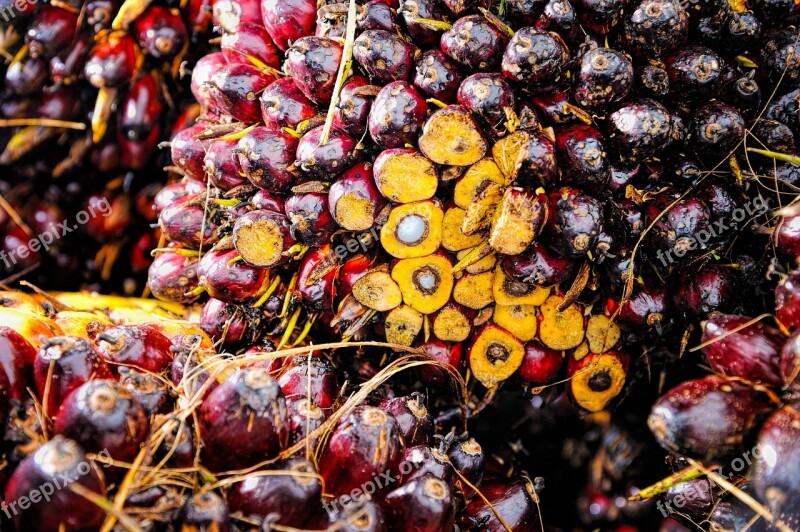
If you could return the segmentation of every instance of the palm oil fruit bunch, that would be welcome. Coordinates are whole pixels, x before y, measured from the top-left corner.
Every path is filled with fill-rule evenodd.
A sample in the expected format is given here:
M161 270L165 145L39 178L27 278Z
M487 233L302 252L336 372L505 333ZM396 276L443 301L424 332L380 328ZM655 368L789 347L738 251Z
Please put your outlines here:
M0 338L0 412L5 466L0 481L7 510L0 518L4 530L97 530L116 519L127 528L222 530L281 529L388 531L395 530L455 530L456 525L529 530L542 520L538 504L542 481L494 471L480 442L455 428L443 435L423 393L397 394L402 385L370 394L357 404L340 395L339 372L324 349L292 357L271 350L266 343L251 346L241 358L216 352L208 336L187 318L191 311L178 305L149 300L66 292L37 295L2 291ZM311 448L320 452L312 462Z
M705 460L729 454L782 401L789 401L791 386L775 347L791 326L746 325L752 318L775 310L768 273L792 269L778 263L796 258L793 212L788 207L777 220L772 211L792 202L800 173L797 155L799 79L797 5L779 0L751 2L653 0L460 2L447 0L381 0L349 2L218 0L211 9L219 47L191 65L191 90L200 108L197 120L175 134L170 141L171 171L184 176L161 190L152 200L162 238L148 273L150 291L160 300L202 305L198 324L213 341L240 355L265 342L278 351L313 341L380 341L393 345L390 352L363 350L358 357L335 357L337 369L355 380L369 380L409 348L459 373L467 382L467 416L480 411L508 382L533 402L565 394L583 414L611 410L645 381L656 387L652 364L662 369L661 386L678 386L680 397L662 397L649 419L658 439L674 454ZM695 397L731 414L730 427L700 433L694 449L672 441L688 437L681 423L729 423L723 412L670 417L669 408L691 410ZM696 385L697 367L679 375L694 344L702 344L706 363L717 375ZM421 384L441 392L450 374L438 367L421 367L414 373ZM758 348L713 347L732 343L726 332L753 326ZM490 517L476 515L471 526L499 530ZM423 482L398 498L417 497L427 489ZM792 313L792 284L779 302ZM349 420L352 426L371 426L366 417ZM223 425L207 434L225 440Z
M0 94L0 165L3 169L2 186L3 201L0 229L2 256L0 279L26 277L42 286L61 289L84 287L142 294L151 250L159 245L160 233L151 226L158 220L152 199L167 180L162 170L167 161L157 145L196 120L199 110L189 89L190 81L180 64L193 64L206 53L212 26L211 1L203 0L176 3L133 0L85 1L69 0L61 2L4 3L0 23L3 39L2 87Z

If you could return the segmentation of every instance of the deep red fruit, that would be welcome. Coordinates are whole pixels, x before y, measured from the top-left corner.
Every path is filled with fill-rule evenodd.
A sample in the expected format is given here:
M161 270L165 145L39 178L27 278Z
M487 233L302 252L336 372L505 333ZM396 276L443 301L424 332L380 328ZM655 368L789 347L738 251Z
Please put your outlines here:
M396 148L403 147L407 144L415 145L418 136L428 111L427 104L423 96L409 83L402 81L395 81L384 86L379 92L371 109L368 122L370 135L375 142L385 148Z
M711 368L718 374L733 377L738 377L753 382L778 386L783 384L780 372L780 349L787 338L779 331L761 321L742 327L753 319L748 317L722 314L715 314L704 323L702 339L703 344L709 343L704 348L704 352Z
M229 190L246 183L247 179L241 175L239 162L236 156L237 144L237 140L216 139L207 147L203 163L204 167L205 175L211 184L225 191Z
M229 518L229 510L224 500L214 492L209 491L194 494L189 498L181 509L178 521L181 525L181 530L190 530L224 532L230 531Z
M381 409L393 415L399 427L405 447L420 445L429 445L432 440L434 429L433 420L424 403L424 396L419 393L414 393L409 396L398 397L384 400L378 405Z
M279 129L258 126L247 133L238 141L235 150L242 170L252 184L260 188L271 192L282 193L292 186L297 179L298 174L297 169L293 166L296 151L298 147L298 140L293 136Z
M363 154L357 141L343 132L336 130L331 130L327 143L321 144L324 126L320 126L310 130L302 136L297 147L295 164L310 177L318 179L327 178L340 174L362 159Z
M197 269L199 262L196 258L186 256L172 252L166 252L156 255L148 270L148 285L153 296L164 301L173 301L181 303L189 303L196 300L198 296L190 292L198 286Z
M211 297L204 306L200 317L199 326L215 342L220 341L227 347L236 346L246 340L252 333L252 326L246 318L239 307L233 304Z
M483 485L480 490L484 497L478 497L474 498L460 514L459 523L467 527L479 521L487 532L503 532L508 529L497 519L498 513L509 528L515 531L532 530L536 528L539 522L537 506L535 502L538 498L531 483L523 480L498 480ZM483 502L485 497L489 504Z
M378 85L384 85L393 81L407 81L411 73L417 50L413 45L403 40L395 33L385 30L368 30L361 33L355 41L353 47L353 57L362 67L373 82Z
M386 471L395 471L402 454L402 446L399 426L393 416L378 408L363 405L355 408L338 423L331 436L320 460L320 473L324 479L326 491L336 495L347 494Z
M0 326L0 368L5 375L4 381L7 385L12 398L22 401L30 397L26 389L32 385L32 372L37 353L36 349L21 335L7 326Z
M204 200L198 201L186 201L164 208L159 215L159 226L163 234L169 241L191 250L197 250L203 248L208 248L218 241L220 225L213 213L207 212Z
M289 433L286 405L278 383L269 376L269 372L262 368L246 368L238 371L229 377L209 394L198 410L205 457L212 468L217 471L221 468L236 468L249 466L274 456L287 446Z
M781 377L785 386L792 386L798 384L798 378L800 375L800 331L795 331L783 345L781 350L780 359L780 369Z
M636 327L660 327L661 323L668 319L671 306L671 301L664 287L654 283L649 285L636 285L630 297L621 306L618 317L621 322Z
M706 203L695 197L687 197L679 199L671 194L663 194L645 208L645 218L648 225L653 224L652 237L659 249L659 253L666 257L662 264L681 260L685 257L694 255L708 247L708 240L703 235L709 235L709 228L711 224L711 214Z
M11 64L5 72L5 87L10 93L18 95L35 94L41 92L47 80L48 74L48 69L47 62L43 59L28 56Z
M736 452L755 425L765 413L772 409L764 395L750 387L715 375L700 379L690 380L666 392L654 405L648 419L648 425L660 445L669 451L708 461L724 457Z
M37 9L36 13L26 32L25 38L31 57L38 57L51 58L60 52L71 44L78 28L78 16L76 12L49 4L44 4Z
M489 131L494 132L498 137L507 132L506 124L516 110L516 99L512 89L501 75L496 73L478 73L467 77L460 85L457 96L459 104L471 111Z
M292 45L286 52L286 70L306 97L317 105L327 106L331 99L342 54L342 46L337 42L329 38L321 37L306 36L293 41Z
M109 379L113 377L111 371L105 361L88 341L81 338L69 336L59 336L46 340L38 350L34 364L34 379L40 400L50 416L55 415L63 402L70 393L91 379ZM47 397L44 396L47 389Z
M259 24L262 22L261 17L261 7L258 0L216 0L213 2L212 15L212 20L215 30L221 33L236 33L241 25L246 23Z
M106 329L96 337L95 341L98 352L112 366L112 370L116 370L116 366L121 365L131 366L153 373L160 373L169 367L173 359L171 340L151 326L145 325L121 325Z
M321 408L317 406L305 396L300 396L286 400L290 430L289 444L293 445L303 440L321 425L327 419L327 415Z
M298 241L311 246L315 246L330 241L331 236L338 227L329 209L328 200L328 194L320 193L308 193L306 194L295 194L286 199L285 206L286 215L289 220L292 234Z
M759 434L758 441L753 453L754 459L751 474L752 483L759 498L773 512L797 515L800 510L800 500L797 496L800 491L800 421L800 412L787 406L776 412L766 421ZM759 452L755 452L756 447Z
M187 45L189 38L186 26L178 10L159 6L150 6L134 21L133 28L140 46L144 50L154 58L166 60L176 56Z
M413 80L414 86L430 97L434 98L448 104L456 103L456 95L463 78L458 65L444 54L440 49L424 51L417 59L415 73Z
M496 28L488 19L481 15L471 15L457 19L450 28L442 34L440 46L442 51L452 59L466 67L470 72L492 70L499 64L501 55L508 41L507 37Z
M213 88L211 81L213 75L228 63L223 53L217 52L206 55L199 59L192 70L192 74L190 88L196 100L202 107L206 113L212 112L214 106L211 94ZM218 114L216 110L213 110L214 115Z
M74 40L68 48L60 50L58 54L50 59L49 64L49 68L51 80L55 83L65 85L70 85L81 75L92 44L91 37L84 33L80 33Z
M780 256L794 265L800 258L800 215L783 217L773 234L774 243Z
M355 165L347 171L330 186L328 196L328 207L337 224L348 231L365 231L372 228L381 210L385 204L385 200L376 187L371 163L362 162Z
M536 242L521 254L510 256L503 256L501 264L505 274L520 282L536 284L542 286L551 286L561 284L568 276L572 269L573 261L568 257L561 257L540 243Z
M204 131L206 126L203 124L196 124L180 131L173 136L170 142L171 158L173 164L185 173L183 174L193 180L203 180L205 175L204 164L205 154L207 149L211 142L210 140L201 140L196 137ZM167 186L158 193L161 194L164 190L174 186L174 184ZM187 190L184 194L188 194Z
M284 396L289 399L308 396L317 407L324 409L331 409L337 399L339 387L333 366L325 358L297 356L290 360L278 379L278 383Z
M242 122L250 124L260 121L261 117L261 110L259 98L262 91L277 78L251 64L239 63L229 63L213 74L210 81L210 94L212 103L217 106L222 113Z
M553 350L534 340L525 344L525 355L518 371L518 375L523 382L536 386L548 384L555 380L563 364L564 358L561 352Z
M387 518L396 523L403 523L404 530L424 532L438 530L450 530L454 527L455 509L455 503L449 484L431 475L426 475L410 481L387 494L382 502L382 506L386 512Z
M330 245L326 244L318 248L313 249L304 256L298 268L298 275L296 292L304 306L312 311L332 310L336 292L335 286L336 278L335 256Z
M313 117L317 112L313 103L305 96L291 77L285 77L277 80L268 86L261 94L260 100L263 120L267 128L278 129L285 127L295 129L300 123ZM344 98L344 89L339 98Z
M609 172L610 163L607 161L606 152L603 136L595 127L584 124L576 124L557 130L556 135L556 148L561 164L563 182L577 186L598 188L603 187L610 177Z
M105 87L115 87L127 82L134 77L139 52L134 38L126 33L118 35L112 34L107 40L95 45L91 52L83 70L85 78L94 86L98 88Z
M449 365L456 372L460 372L463 359L463 343L455 343L449 344L435 338L431 338L421 346L421 350L425 355L438 362ZM439 386L451 383L452 379L447 372L441 368L432 365L418 367L417 373L421 381L428 386Z
M229 302L241 302L242 300L258 298L268 286L269 272L265 269L251 266L241 260L236 259L240 256L236 249L226 251L212 251L204 255L198 266L199 283L212 297Z
M96 379L84 383L65 399L55 419L54 431L76 441L87 451L97 453L104 451L114 460L130 462L137 454L148 433L149 426L148 419L143 409L125 387L116 381L104 379Z
M165 381L160 378L148 373L143 373L128 367L120 367L118 371L120 376L120 383L130 392L133 397L142 407L146 416L150 419L157 414L165 414L171 411L173 407L173 402L170 389Z
M329 527L340 532L388 532L390 527L382 509L373 499L363 496L354 500L347 496L343 496L347 502L342 508L338 503L341 498L329 503L332 507L332 513L328 517L328 522L320 525L321 528Z
M293 458L276 465L274 471L268 470L269 473L285 472L285 474L268 474L261 476L256 472L247 479L233 485L227 495L227 502L232 512L239 512L246 517L264 519L272 514L276 515L275 522L284 526L299 527L305 523L309 516L320 504L322 485L312 464L302 458Z
M683 272L677 285L673 297L676 308L687 311L699 317L704 317L713 312L727 312L733 310L736 304L736 289L735 276L730 269L713 265L707 265L698 271L687 270Z
M220 45L221 49L228 62L243 62L248 61L257 62L272 68L279 69L281 60L281 55L261 23L239 23L236 33L225 33L221 38Z
M362 138L367 128L368 116L376 94L379 88L369 84L368 80L361 76L353 75L343 85L334 114L333 126L343 131L354 138Z
M426 476L432 476L449 483L452 476L452 468L447 454L439 450L426 445L419 445L412 447L406 447L403 456L402 462L411 464L412 468L410 474L404 474L403 479L404 483L414 479Z
M261 0L261 8L263 24L276 46L283 51L287 51L292 43L294 43L302 37L313 34L316 22L317 4L314 0Z
M101 496L106 496L106 487L102 475L95 464L86 457L83 450L73 441L56 435L54 438L38 447L35 452L27 456L14 471L5 488L5 501L18 503L23 497L28 498L31 493L36 492L43 496L46 485L54 489L45 501L41 497L38 502L29 505L24 509L11 507L13 511L12 521L16 529L42 532L55 532L61 530L89 530L99 528L105 517L105 511L65 486L61 489L54 488L63 486L65 478L74 479L74 482L86 489Z
M668 146L671 130L671 119L669 111L659 103L649 99L632 99L623 105L609 116L607 136L616 147L623 162L638 163L649 157L658 155Z

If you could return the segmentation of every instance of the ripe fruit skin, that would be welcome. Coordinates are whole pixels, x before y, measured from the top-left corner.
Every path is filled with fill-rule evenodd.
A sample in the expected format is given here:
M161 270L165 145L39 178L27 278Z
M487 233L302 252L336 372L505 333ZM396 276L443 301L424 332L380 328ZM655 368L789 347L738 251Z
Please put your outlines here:
M472 523L481 522L486 532L505 532L506 528L497 518L495 512L501 516L506 524L514 531L534 530L538 525L538 512L533 499L535 495L532 487L527 481L519 480L510 481L503 479L481 485L481 492L493 508L486 504L482 498L477 497L472 500L461 514L459 518L459 524L470 527Z
M147 325L122 325L107 329L97 336L95 341L98 352L103 358L113 366L120 365L126 365L131 366L154 373L159 373L167 369L172 362L173 356L171 351L172 343L168 338L154 328Z
M395 471L402 455L401 432L397 422L393 416L378 408L363 405L355 408L342 419L334 430L322 454L320 461L320 472L325 482L326 491L335 495L346 494L385 471Z
M624 162L640 162L646 158L659 155L668 144L670 133L670 113L664 106L651 99L632 99L611 114L608 121L608 137L616 148Z
M382 502L382 506L391 522L403 524L394 526L393 530L403 530L411 532L431 532L441 530L452 530L454 522L455 506L449 485L445 482L431 475L426 475L412 480L387 494Z
M333 40L323 37L305 36L293 41L292 45L286 52L286 70L306 97L317 105L326 106L330 102L342 54L342 46Z
M714 375L688 381L666 392L654 405L648 419L648 425L660 445L669 451L708 461L725 457L737 452L755 425L765 413L771 409L763 395L748 386Z
M368 163L362 162L355 165L348 170L330 186L328 196L328 207L337 224L347 230L356 231L364 231L372 228L379 213L385 204L385 200L377 189L373 176L372 166Z
M787 338L779 331L760 321L743 328L752 319L748 317L722 314L714 314L703 325L702 343L713 342L703 348L711 369L722 375L741 378L752 382L775 386L784 384L780 374L780 349Z
M698 272L689 270L685 271L681 276L674 294L675 308L680 309L686 309L695 316L704 317L713 312L729 312L735 307L736 295L736 277L727 269L713 265L707 265Z
M554 350L542 345L535 340L525 343L525 355L518 371L518 375L523 382L536 386L548 384L555 380L563 364L564 358L561 352Z
M213 530L217 532L229 532L229 512L224 500L220 496L213 492L202 492L195 494L187 500L181 510L178 520L181 525L181 530Z
M516 110L516 99L512 89L502 76L496 73L478 73L467 77L460 85L458 89L458 103L472 112L488 130L499 136L506 132L505 122L509 119L509 113Z
M287 400L302 397L309 397L317 407L328 410L332 408L337 396L339 388L333 366L325 359L316 357L296 356L289 361L278 379L283 395Z
M73 40L78 26L77 13L67 9L63 9L49 4L45 4L39 7L26 33L25 38L31 57L38 57L51 58L68 46Z
M198 286L197 271L199 260L171 252L164 252L155 257L148 270L148 285L153 295L157 298L164 301L172 301L182 303L189 303L197 299L196 295L186 294Z
M135 457L148 434L149 422L144 410L124 386L115 381L107 379L98 379L88 381L73 391L65 400L55 419L54 431L76 441L89 452L98 453L105 450L114 460L130 462Z
M596 48L583 55L579 72L573 93L576 101L583 108L600 111L611 105L621 101L631 92L634 82L634 75L632 63L628 56L616 50L605 48Z
M797 471L800 466L800 412L789 406L785 406L773 414L764 424L759 435L757 445L759 452L757 457L755 451L751 475L753 486L758 497L772 512L796 515L800 508L800 500L797 496L800 491L800 476Z
M46 405L48 414L52 416L58 412L58 408L71 392L91 379L112 379L112 374L106 363L87 340L81 338L69 336L60 336L47 340L38 350L33 366L35 384L41 401L45 404L44 393L48 383L48 375L52 375L49 384L48 394ZM49 367L53 366L52 373Z
M211 86L210 95L213 103L222 113L245 123L255 123L261 119L261 111L259 97L260 93L276 79L271 74L264 72L251 64L237 63L229 63L216 72L211 77Z
M480 485L483 477L485 465L485 455L483 450L479 443L472 437L463 441L460 441L451 446L447 455L452 465L459 474L463 477L474 486Z
M562 242L562 247L570 256L579 257L593 250L598 237L602 231L604 218L602 204L595 198L576 189L562 188L558 194L552 194L555 199L554 220L554 227Z
M408 447L430 443L433 436L434 427L433 420L425 405L423 396L417 392L410 396L398 397L384 400L378 405L381 409L394 416L400 429L404 446Z
M698 110L695 114L689 129L689 136L686 143L700 156L709 157L716 160L726 157L731 151L737 147L744 137L745 123L744 119L736 108L720 102L710 102Z
M458 65L445 55L440 49L424 51L417 59L415 73L413 80L414 86L430 97L434 98L446 103L454 103L462 78Z
M265 28L275 44L281 51L287 51L292 43L304 36L313 34L316 18L316 2L312 0L261 0L261 11Z
M90 462L76 442L56 435L49 441L42 444L36 451L25 458L14 471L5 488L5 500L9 502L17 501L35 491L42 493L42 488L46 483L53 487L62 485L63 475L71 479L82 487L102 496L106 495L106 487L102 475L94 463ZM28 508L13 512L13 524L17 529L41 532L55 532L59 530L89 530L99 528L105 517L105 512L65 486L65 489L55 489L49 500L32 504Z
M319 126L305 133L297 146L295 165L310 177L318 179L329 178L343 172L361 160L363 155L357 141L343 132L336 130L331 130L327 143L321 144L324 126Z
M233 485L227 495L228 506L232 512L240 512L245 516L263 519L275 512L278 516L276 522L284 526L301 527L320 503L322 485L312 464L301 458L293 458L276 465L276 470L287 471L284 475L276 474L260 476L254 475L247 479Z
M557 33L544 31L535 28L527 27L517 31L508 44L503 55L501 69L504 76L512 81L525 83L529 90L541 92L550 88L558 81L570 58L570 54L567 46L564 41Z
M354 138L360 138L366 133L368 118L375 96L379 88L370 84L366 78L358 75L352 75L343 85L336 108L334 112L333 126Z
M300 123L313 117L316 113L316 109L313 103L305 96L291 77L277 79L261 93L260 100L262 117L267 128L278 129L284 127L295 128Z
M256 367L239 370L229 377L209 394L199 409L199 418L206 459L213 469L246 467L273 456L288 445L289 430L285 400L277 382L269 376L269 371Z
M683 45L687 37L688 31L688 16L681 4L674 0L644 0L626 19L622 37L627 51L636 57L663 57Z
M441 37L441 50L452 59L466 67L470 71L481 71L490 70L496 67L500 59L500 53L507 43L507 38L484 17L479 15L471 15L458 19Z
M0 368L5 376L5 382L9 386L8 390L14 399L23 400L28 397L27 389L31 383L31 371L37 355L36 349L21 335L9 327L0 325Z
M268 67L279 68L281 55L261 24L247 23L241 23L236 32L223 34L221 41L221 49L229 63L240 62L244 60L259 61Z
M167 59L173 57L181 51L189 39L187 30L182 18L178 12L159 6L152 6L147 9L136 20L133 25L140 46L156 59Z
M382 85L395 81L406 81L410 77L416 53L415 47L403 40L394 33L384 30L368 30L361 33L355 41L353 47L353 56L367 73L370 79L377 85Z
M435 338L431 338L420 347L420 348L425 355L435 361L448 365L458 373L461 369L463 358L463 343L453 343L449 344ZM451 379L443 369L430 365L418 367L417 372L421 381L428 386L440 386L450 383Z
M407 446L404 452L402 462L407 462L413 465L411 473L403 476L403 483L426 476L432 476L448 483L452 476L452 469L447 454L426 445L419 445L411 447Z
M539 242L536 242L521 254L512 256L503 256L501 264L506 275L519 282L534 284L541 286L550 286L557 285L566 280L572 269L572 259L568 257L561 257Z
M427 104L424 98L414 86L404 81L395 81L384 86L376 97L369 114L368 125L370 135L375 142L385 148L398 148L403 147L407 144L415 145L418 134L422 127L424 119L428 111Z

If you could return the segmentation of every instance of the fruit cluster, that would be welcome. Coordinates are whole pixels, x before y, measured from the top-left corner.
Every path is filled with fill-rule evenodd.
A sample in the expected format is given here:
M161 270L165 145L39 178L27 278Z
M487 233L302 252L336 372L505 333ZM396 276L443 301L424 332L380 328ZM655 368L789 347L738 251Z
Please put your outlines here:
M376 393L348 398L340 394L340 376L325 351L305 348L303 356L254 349L239 358L216 354L208 337L196 325L176 318L179 306L162 306L153 301L59 293L40 298L6 291L0 329L0 413L7 427L6 442L11 446L3 476L6 523L18 530L96 530L102 524L193 527L204 530L250 529L259 526L371 531L396 529L391 523L410 523L418 530L452 530L455 522L527 530L540 520L537 504L542 481L496 474L478 441L463 434L433 435L441 426L421 394ZM34 491L49 491L48 504L21 504ZM119 500L118 512L108 513L99 501ZM373 390L391 374L365 382ZM58 479L72 479L60 487Z
M153 3L137 0L103 0L86 2L69 0L61 2L0 2L3 64L0 73L0 167L4 168L0 188L4 199L0 213L0 279L14 279L33 272L28 278L49 286L102 288L130 293L143 291L152 248L157 247L160 235L149 226L157 220L152 207L153 196L167 181L162 169L167 162L157 145L196 120L199 110L192 97L181 64L194 62L206 52L214 18L226 17L222 3L214 14L209 0L174 3Z

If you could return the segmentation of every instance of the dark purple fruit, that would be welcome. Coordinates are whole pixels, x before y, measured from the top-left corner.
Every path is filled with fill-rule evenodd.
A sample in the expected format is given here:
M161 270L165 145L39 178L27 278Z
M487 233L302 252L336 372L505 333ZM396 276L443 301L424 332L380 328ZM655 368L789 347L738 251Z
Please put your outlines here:
M622 38L627 51L635 57L645 58L652 57L665 57L682 46L686 40L688 34L689 18L681 4L676 0L645 0L626 18Z
M414 86L430 97L434 98L448 104L455 103L457 92L463 78L458 66L439 49L425 51L417 59L415 73L413 80Z
M173 407L173 403L170 389L166 382L160 378L152 374L141 372L128 367L119 367L120 382L132 395L135 400L140 404L144 411L145 415L149 418L157 414L164 414L170 412Z
M512 89L500 74L493 73L479 73L470 76L463 81L458 90L458 103L472 112L485 128L493 132L499 137L507 132L506 122L513 116L516 109L516 100Z
M651 237L658 247L658 256L663 266L667 267L673 263L708 247L709 241L717 234L711 231L711 215L705 203L698 199L690 196L678 199L669 194L662 194L655 201L648 205L645 211L646 224L653 224Z
M652 98L660 98L666 96L669 92L670 88L669 83L669 75L664 67L656 65L645 65L636 71L636 84L638 92L644 96Z
M771 407L761 393L746 385L711 374L704 378L688 381L666 392L655 404L648 419L648 425L659 444L667 450L703 460L710 461L730 455L737 451L760 419Z
M481 488L482 497L475 497L466 507L459 516L459 524L469 528L476 523L481 523L483 528L487 532L506 532L509 528L513 531L535 530L539 525L539 513L537 509L538 494L534 490L532 483L524 480L509 480L503 479L484 484ZM498 519L498 515L502 518L505 525Z
M403 524L393 526L392 530L402 530L412 532L428 532L449 530L453 529L455 514L455 503L449 484L431 475L427 475L415 479L399 487L387 494L382 503L383 507L390 522Z
M800 473L798 469L800 465L800 412L787 406L776 412L767 420L762 428L752 454L754 458L751 474L752 485L758 497L772 512L798 515L800 511Z
M172 301L180 303L190 303L198 298L190 292L198 286L197 269L199 261L193 257L189 257L173 252L166 252L156 255L148 270L148 287L155 298L165 301Z
M726 103L736 108L748 119L754 117L761 109L762 105L762 92L757 82L749 75L740 77L726 84L720 92L719 98ZM752 125L753 129L760 128L760 131L765 131L762 119ZM781 123L779 126L785 127Z
M704 352L709 364L716 373L731 377L737 377L757 383L776 386L783 385L780 370L780 350L786 338L781 332L761 322L745 325L753 320L749 317L721 314L715 314L704 323L702 341L705 345Z
M759 66L759 72L774 85L780 84L784 90L795 88L800 82L800 54L798 54L798 38L796 32L788 29L768 31L760 38L760 45L756 57L756 61Z
M227 495L228 506L232 512L239 512L246 517L264 519L273 514L277 515L274 522L284 526L300 527L305 523L311 513L319 506L322 486L314 467L310 462L300 458L294 458L278 464L274 470L267 470L263 476L256 472L246 479L233 485ZM286 474L275 474L283 471Z
M285 212L290 224L290 230L294 238L307 245L318 245L329 241L332 234L337 229L337 225L329 210L328 201L328 194L321 193L294 194L285 201Z
M507 43L507 37L503 34L487 19L480 15L473 15L460 18L446 31L442 34L440 46L442 51L453 60L461 64L471 71L477 70L482 71L494 69L499 63L501 54Z
M534 284L542 286L550 286L557 285L567 279L572 268L572 260L568 257L561 257L538 242L534 242L528 249L521 254L512 256L503 256L501 264L506 275L520 282Z
M393 416L397 422L403 439L404 446L408 447L431 443L434 427L432 418L425 405L423 396L417 392L409 396L398 397L381 401L379 407Z
M617 148L620 159L624 162L638 163L647 158L659 155L669 143L671 129L671 117L669 111L659 103L649 99L637 99L629 101L609 116L608 125L608 137Z
M403 147L407 144L415 145L418 136L428 111L427 104L423 96L409 83L402 81L395 81L382 88L375 99L370 112L368 121L370 135L375 142L385 148L396 148Z
M535 92L550 89L560 78L565 69L570 58L569 49L561 37L556 33L539 30L529 27L518 30L508 44L503 55L501 69L504 76L513 81L523 83L528 90Z
M406 81L410 77L417 51L415 47L402 39L395 33L384 30L367 30L360 34L353 44L353 57L362 67L373 82L379 85L384 85L393 81Z
M554 202L554 227L562 243L561 249L568 255L576 257L582 256L593 249L603 228L604 219L602 204L595 198L576 189L564 187L557 193L553 194Z
M535 26L538 30L553 32L560 35L569 43L576 42L581 30L578 15L572 4L569 0L549 0L545 5L543 11L536 21Z
M286 71L295 81L299 88L307 98L316 104L325 106L330 102L332 95L342 54L342 46L334 40L323 37L305 36L296 40L286 52Z
M250 183L262 189L276 193L284 192L294 184L298 176L298 172L294 165L295 156L299 143L295 137L279 129L273 129L266 127L255 127L243 136L238 142L234 150L238 157L239 164Z
M641 285L635 284L630 296L621 306L619 312L619 320L623 323L639 328L646 327L653 327L657 328L668 319L671 301L665 289L660 285L653 283Z
M291 77L285 77L277 80L271 84L261 93L260 99L263 122L267 128L278 129L285 127L294 129L302 122L311 118L316 114L316 109L313 103L305 96Z
M242 174L237 156L237 140L215 139L208 147L205 154L204 163L204 168L207 179L211 184L225 191L232 189L246 183L247 179Z
M41 57L48 59L56 55L70 45L75 37L76 32L79 26L77 12L48 4L44 4L37 9L34 17L29 26L25 35L25 40L31 56L36 58Z
M634 82L634 73L631 61L627 55L615 50L607 48L595 48L584 54L581 61L580 69L574 85L573 93L575 100L580 106L590 110L601 111L613 104L620 102L631 92Z
M354 138L362 138L366 132L369 113L379 88L369 84L368 80L361 76L356 75L350 77L343 85L336 108L334 112L333 126Z
M289 443L293 445L301 441L318 428L327 418L326 413L305 396L299 396L294 398L290 398L286 400L290 432Z
M182 507L178 520L181 525L181 530L213 531L218 532L227 532L230 530L229 525L229 512L224 500L217 494L209 491L197 493L191 496Z
M156 374L166 370L171 364L173 357L171 340L153 327L146 325L121 325L107 329L96 336L95 343L98 351L103 358L112 365L112 370L116 370L116 366L130 366Z
M355 165L329 187L328 204L331 213L339 226L350 231L364 231L372 228L385 202L375 183L371 164L362 162Z
M290 399L302 397L309 397L315 406L324 409L332 408L337 398L339 389L336 375L333 367L326 359L315 357L297 356L290 360L278 379L278 383L285 398Z
M247 467L274 456L288 445L289 428L285 401L278 384L265 369L256 367L237 371L214 389L203 402L198 411L205 456L210 466L216 468L225 467L232 468Z
M106 379L87 381L66 398L55 420L54 432L74 440L89 452L105 452L116 461L131 462L138 452L148 433L149 423L145 412L132 395L122 384Z
M625 0L576 0L575 6L579 13L579 18L583 26L590 31L599 35L606 35L617 28L621 23L623 11L627 3Z
M159 227L164 235L172 242L189 249L196 250L213 245L219 238L220 223L217 217L208 212L204 202L198 201L184 201L164 208L159 215Z
M61 436L55 436L52 440L45 442L18 465L5 488L5 500L8 504L14 527L20 530L43 532L55 532L61 530L87 530L98 529L106 516L103 510L68 487L67 479L100 496L106 496L106 487L102 475L95 464L89 460L77 443ZM31 493L39 493L38 501L32 503ZM25 499L26 508L22 508L20 502Z
M346 494L372 480L382 472L395 471L402 454L402 448L400 428L393 416L378 408L367 406L358 406L345 416L338 424L331 435L319 461L321 474L324 480L326 492L336 495Z
M689 130L688 144L699 156L709 158L714 161L727 157L739 144L744 139L745 122L738 110L726 104L716 101L707 104L698 110L693 117Z
M165 60L171 59L181 52L189 40L188 31L179 11L160 6L150 6L134 22L133 29L137 37L140 47L153 57L158 59Z
M446 9L442 3L435 0L401 0L398 13L405 24L406 30L412 41L420 47L424 49L434 48L438 47L440 40L440 30L437 30L418 22L417 19L440 20L445 19Z
M474 486L479 486L483 477L485 465L485 457L484 452L480 444L473 437L465 440L454 443L448 450L448 457L452 465L459 474Z
M723 75L724 63L718 54L713 50L707 47L698 45L691 45L680 50L668 60L666 65L670 80L670 87L675 93L677 98L683 101L689 101L706 100L715 90Z
M556 131L556 148L561 164L562 180L566 183L582 187L602 187L609 178L609 169L603 137L599 130L591 126L583 124L577 124Z
M736 278L730 269L711 264L703 267L698 271L694 269L690 269L683 272L675 287L674 298L675 307L702 318L713 312L729 312L736 307Z
M405 449L402 462L411 464L413 470L408 474L403 476L403 482L426 476L432 476L448 483L452 476L452 467L447 454L435 448L425 445L417 445L419 446L407 447Z
M332 129L326 143L322 144L322 138L324 126L319 126L307 132L300 140L297 146L295 165L310 177L320 179L328 179L343 172L361 160L363 155L358 142L348 135L340 131Z
M212 102L223 114L230 116L239 121L250 124L261 120L261 109L259 96L276 78L251 64L243 63L229 63L213 74L210 81L211 87L210 94Z

